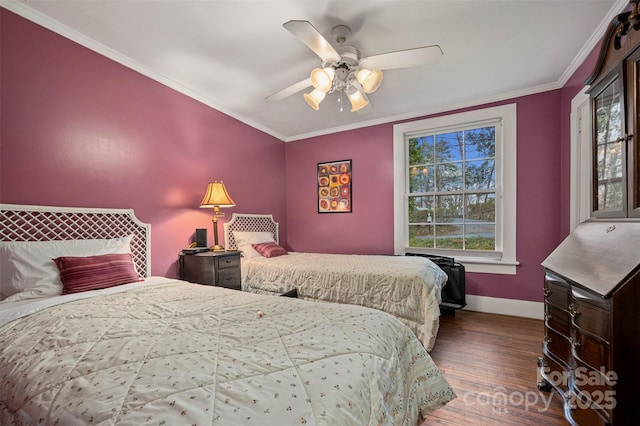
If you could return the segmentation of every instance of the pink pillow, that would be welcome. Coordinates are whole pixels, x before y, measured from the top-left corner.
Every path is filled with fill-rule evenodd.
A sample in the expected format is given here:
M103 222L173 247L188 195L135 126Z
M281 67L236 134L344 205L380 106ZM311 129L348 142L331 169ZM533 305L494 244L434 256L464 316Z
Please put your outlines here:
M131 253L124 254L112 254L82 257L60 257L53 259L60 272L60 278L63 285L63 289L62 294L68 294L106 288L129 283L143 281L139 276L135 270Z
M266 242L268 243L252 244L252 247L259 253L266 258L275 257L288 254L285 249L274 242Z

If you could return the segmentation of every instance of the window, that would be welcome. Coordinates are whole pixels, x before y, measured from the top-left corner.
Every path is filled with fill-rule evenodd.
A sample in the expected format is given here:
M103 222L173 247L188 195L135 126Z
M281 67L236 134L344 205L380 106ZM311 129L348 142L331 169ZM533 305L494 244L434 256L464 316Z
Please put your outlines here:
M409 247L487 251L495 251L495 149L496 141L495 122L480 123L468 129L447 130L415 137L408 137L408 178L409 182L408 207Z
M595 118L595 155L596 159L594 174L597 186L594 211L620 210L624 207L623 196L624 189L623 180L623 143L624 139L622 129L623 124L621 107L622 99L619 79L616 78L599 94L594 97Z
M509 105L394 125L395 233L395 252L400 255L409 252L449 255L463 262L468 271L515 274L516 259L515 254L516 161L516 105Z
M640 218L640 147L637 136L640 123L638 118L640 85L640 44L626 43L610 58L612 63L607 65L605 69L601 62L588 81L593 83L588 92L591 97L592 120L591 127L592 149L591 153L592 167L592 175L591 218ZM604 48L612 47L607 44Z

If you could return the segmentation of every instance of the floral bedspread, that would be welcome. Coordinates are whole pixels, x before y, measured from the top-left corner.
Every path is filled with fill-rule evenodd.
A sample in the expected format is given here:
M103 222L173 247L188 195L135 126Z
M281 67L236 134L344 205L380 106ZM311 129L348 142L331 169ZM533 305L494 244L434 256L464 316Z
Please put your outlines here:
M242 267L243 280L242 287L245 291L259 293L281 293L296 288L300 298L340 303L354 304L378 309L394 315L412 330L429 351L433 347L439 326L441 289L447 279L446 274L434 263L423 257L367 255L348 255L305 253L291 253L287 255L270 258L261 257L243 260Z
M359 306L307 302L303 300L259 295L167 279L163 284L138 287L117 294L101 295L53 306L12 321L0 328L0 423L66 425L87 424L258 425L417 425L426 415L456 397L413 332L389 314Z

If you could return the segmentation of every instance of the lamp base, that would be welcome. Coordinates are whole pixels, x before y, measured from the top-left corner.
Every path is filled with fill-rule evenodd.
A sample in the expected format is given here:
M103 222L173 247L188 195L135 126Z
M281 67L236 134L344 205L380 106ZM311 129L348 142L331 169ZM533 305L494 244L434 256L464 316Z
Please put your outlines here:
M209 248L209 251L218 252L225 251L225 249L222 245L218 244L218 229L217 225L218 225L217 205L214 212L213 220L212 218L214 234L214 245ZM223 214L220 215L223 216Z

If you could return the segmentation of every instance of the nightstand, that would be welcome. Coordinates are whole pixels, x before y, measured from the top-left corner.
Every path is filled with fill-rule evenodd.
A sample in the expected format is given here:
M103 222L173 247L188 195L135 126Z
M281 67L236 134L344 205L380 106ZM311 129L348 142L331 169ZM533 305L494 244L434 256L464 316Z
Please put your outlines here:
M236 251L226 251L222 252L205 252L191 255L179 254L180 272L180 279L195 283L218 286L237 290L241 290L240 252Z

